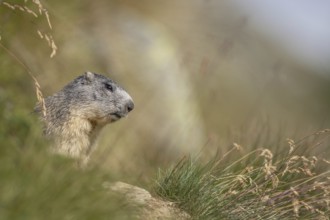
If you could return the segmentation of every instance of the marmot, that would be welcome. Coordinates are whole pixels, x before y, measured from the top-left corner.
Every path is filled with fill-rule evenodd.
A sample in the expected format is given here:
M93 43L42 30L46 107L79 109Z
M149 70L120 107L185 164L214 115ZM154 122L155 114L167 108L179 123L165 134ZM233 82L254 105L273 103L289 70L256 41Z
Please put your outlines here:
M53 95L44 99L46 112L45 116L42 114L43 110L41 104L37 104L35 109L39 114L44 124L44 134L55 142L51 151L78 159L84 164L86 164L92 150L94 142L101 128L106 124L114 122L127 115L134 108L134 104L130 95L120 86L110 79L102 75L90 72L84 74L79 76L67 85L61 90Z

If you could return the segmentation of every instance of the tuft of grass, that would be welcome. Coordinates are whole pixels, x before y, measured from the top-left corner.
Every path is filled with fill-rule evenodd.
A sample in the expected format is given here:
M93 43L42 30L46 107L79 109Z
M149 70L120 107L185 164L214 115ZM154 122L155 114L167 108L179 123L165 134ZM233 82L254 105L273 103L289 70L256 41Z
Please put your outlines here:
M219 160L217 155L211 161L204 163L197 159L186 157L179 161L175 167L159 172L155 192L162 198L175 202L179 207L187 212L195 219L321 219L329 219L330 213L330 163L324 158L298 153L304 151L298 148L303 148L311 136L298 142L288 139L288 151L280 153L276 157L269 149L255 149L237 160L229 162L225 159L226 155ZM328 136L329 129L311 135L315 138ZM320 146L319 141L314 144L310 143L310 147ZM234 148L238 149L240 145L234 144Z

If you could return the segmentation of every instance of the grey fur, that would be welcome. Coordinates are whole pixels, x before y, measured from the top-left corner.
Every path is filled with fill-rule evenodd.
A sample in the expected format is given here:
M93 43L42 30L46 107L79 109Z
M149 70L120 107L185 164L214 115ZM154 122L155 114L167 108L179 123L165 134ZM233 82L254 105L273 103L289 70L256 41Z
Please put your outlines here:
M47 137L52 138L54 142L53 151L65 155L75 158L80 159L83 163L87 162L92 150L93 144L101 128L106 124L114 122L127 115L135 107L132 99L127 92L112 80L102 75L89 72L78 77L68 84L61 90L53 95L45 98L46 114L45 118L41 113L42 111L40 104L35 108L44 122L44 132Z

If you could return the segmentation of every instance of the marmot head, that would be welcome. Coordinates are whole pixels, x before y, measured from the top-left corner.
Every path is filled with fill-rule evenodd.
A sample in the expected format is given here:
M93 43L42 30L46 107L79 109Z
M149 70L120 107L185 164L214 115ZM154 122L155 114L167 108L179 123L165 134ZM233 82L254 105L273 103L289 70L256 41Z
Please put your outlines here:
M132 99L128 93L125 90L112 80L102 75L90 72L86 72L86 73L78 77L66 86L62 90L68 100L75 108L70 110L72 111L80 117L85 117L92 122L99 124L106 123L110 123L116 121L125 116L135 107Z

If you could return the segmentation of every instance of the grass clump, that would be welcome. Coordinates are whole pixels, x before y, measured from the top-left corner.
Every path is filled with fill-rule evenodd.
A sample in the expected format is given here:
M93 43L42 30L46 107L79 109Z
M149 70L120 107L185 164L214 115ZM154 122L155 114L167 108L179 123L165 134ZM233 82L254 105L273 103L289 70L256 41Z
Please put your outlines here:
M330 211L330 162L323 158L299 153L306 147L307 138L296 143L292 140L288 140L289 151L276 156L268 149L256 149L233 162L226 160L226 156L221 159L216 158L205 164L196 159L184 158L174 167L164 171L160 171L157 181L156 193L165 199L175 202L181 208L190 214L193 219L314 219L329 219ZM319 137L330 132L325 130L312 135ZM235 143L234 148L240 148Z

